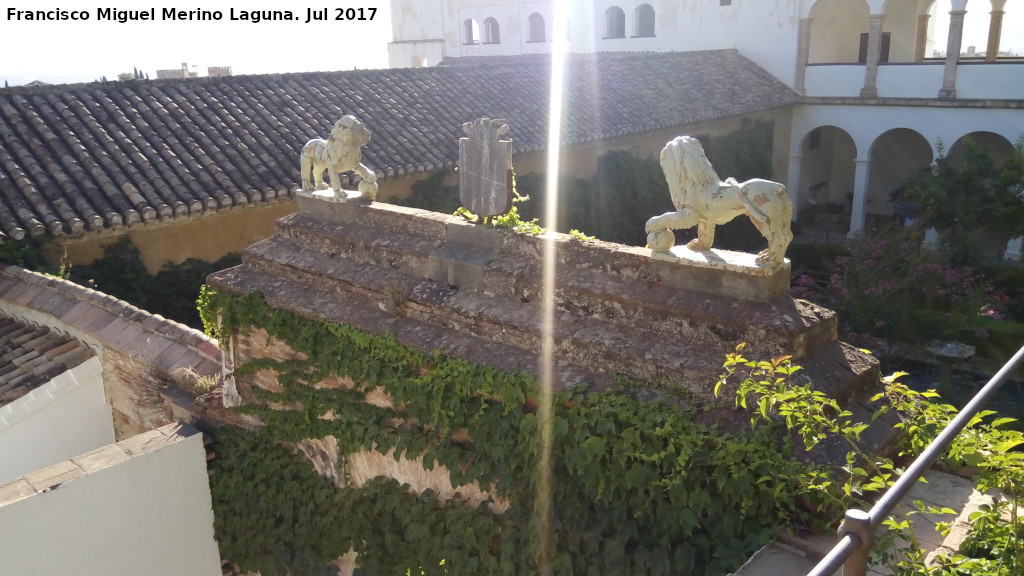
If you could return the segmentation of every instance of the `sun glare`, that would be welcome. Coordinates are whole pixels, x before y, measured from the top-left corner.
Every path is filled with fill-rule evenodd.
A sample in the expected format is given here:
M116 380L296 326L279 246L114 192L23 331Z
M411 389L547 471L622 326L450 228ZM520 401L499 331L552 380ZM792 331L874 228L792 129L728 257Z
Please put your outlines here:
M540 399L538 412L539 446L538 494L535 508L538 518L539 539L541 546L538 564L540 574L551 574L550 558L552 537L551 528L551 516L553 509L551 485L552 421L552 402L554 382L554 291L557 255L557 247L553 237L557 220L559 163L565 54L568 42L553 42L551 61L550 100L547 161L545 220L549 231L543 249L543 272L541 334ZM559 30L567 28L570 2L554 2L553 29Z

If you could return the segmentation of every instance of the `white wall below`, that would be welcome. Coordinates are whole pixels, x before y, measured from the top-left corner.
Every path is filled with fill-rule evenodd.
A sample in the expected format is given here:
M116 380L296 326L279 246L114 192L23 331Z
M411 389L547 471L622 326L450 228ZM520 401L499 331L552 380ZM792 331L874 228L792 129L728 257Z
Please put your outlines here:
M991 64L962 64L957 67L956 94L958 98L999 99L1006 99L1017 100L1024 99L1024 62Z
M882 65L878 66L877 89L879 97L908 98L923 98L932 99L937 97L942 87L945 66L941 61L924 64L898 65Z
M808 97L859 97L860 92L864 85L865 75L865 67L861 65L815 65L806 67L805 80L805 92Z
M106 403L103 385L101 361L95 356L80 365L57 376L47 383L33 390L26 395L0 408L0 483L110 443L115 441L111 407Z
M40 574L44 575L73 574L113 576L221 576L219 553L213 535L213 516L202 435L192 428L170 425L33 473L0 486L0 573L15 575Z

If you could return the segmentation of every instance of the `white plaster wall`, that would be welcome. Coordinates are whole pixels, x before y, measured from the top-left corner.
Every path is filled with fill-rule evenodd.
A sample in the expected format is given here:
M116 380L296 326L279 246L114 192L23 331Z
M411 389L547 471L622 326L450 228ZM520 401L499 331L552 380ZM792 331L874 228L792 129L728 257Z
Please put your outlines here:
M101 362L94 356L77 367L59 375L48 383L0 409L0 483L50 465L115 441L111 408L106 402L104 393Z
M734 16L723 10L718 11L723 24L721 35L732 40L733 45L724 48L735 47L744 56L750 59L787 85L792 86L794 84L799 22L797 2L791 0L733 0ZM718 8L718 0L712 0L711 5Z
M0 508L0 573L12 575L68 575L73 574L115 576L221 576L220 559L213 533L213 519L202 436L197 434L153 451L60 485L57 489L35 495Z
M805 94L809 97L859 97L860 91L864 87L865 73L865 67L861 65L837 65L835 66L807 66L805 76Z
M445 0L391 0L391 20L393 41L410 41L436 39L443 37L444 30L443 23Z
M879 66L876 83L879 97L916 98L936 98L942 87L944 68L944 62L933 62L925 64Z
M419 60L424 57L426 66L435 66L445 57L444 46L442 40L427 40L427 41L392 43L388 43L389 67L394 68L416 67Z
M1024 63L1000 63L996 64L971 64L957 66L956 91L957 98L1010 99L1020 100L1024 98ZM1024 127L1024 120L1019 120L1018 126Z
M796 0L734 0L731 6L720 6L719 0L597 0L570 3L570 52L625 51L680 51L736 48L787 84L793 81L799 9ZM515 2L488 0L392 0L392 9L394 44L434 38L444 39L444 56L474 56L524 54L551 51L551 41L564 39L564 30L553 30L554 6L552 0L523 0ZM482 32L484 19L495 17L501 26L501 43L497 45L466 44L462 25L467 18L475 19ZM604 39L604 13L611 5L622 8L626 17L626 39ZM655 10L655 37L634 37L636 7L649 3ZM528 16L539 12L545 19L546 41L541 43L528 42ZM412 53L399 52L403 48L393 47L389 49L391 66L408 66Z

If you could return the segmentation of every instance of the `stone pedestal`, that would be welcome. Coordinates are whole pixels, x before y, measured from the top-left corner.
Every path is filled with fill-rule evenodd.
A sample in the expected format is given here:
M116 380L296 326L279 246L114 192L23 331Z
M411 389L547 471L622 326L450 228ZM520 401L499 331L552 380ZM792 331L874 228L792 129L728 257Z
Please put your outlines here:
M437 350L509 371L539 371L542 256L546 243L553 243L557 255L555 297L555 380L559 389L583 382L595 390L606 389L618 375L685 388L696 404L714 404L713 389L725 358L739 342L747 342L746 356L761 359L791 354L804 369L796 377L811 379L819 389L849 402L877 384L877 361L838 340L834 312L788 296L789 263L770 269L757 267L751 255L718 250L697 253L680 246L653 258L650 249L596 241L580 242L564 234L528 235L477 227L445 214L358 200L301 194L297 196L299 212L278 220L275 235L246 249L241 266L216 273L207 280L218 290L240 293L260 290L272 306L304 316L353 325L370 333L390 333L401 343L428 351Z

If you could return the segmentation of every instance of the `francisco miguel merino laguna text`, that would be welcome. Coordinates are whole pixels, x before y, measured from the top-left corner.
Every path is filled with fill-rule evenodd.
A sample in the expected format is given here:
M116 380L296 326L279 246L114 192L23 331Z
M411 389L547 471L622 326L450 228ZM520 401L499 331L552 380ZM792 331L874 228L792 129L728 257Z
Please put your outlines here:
M7 20L12 21L61 21L74 20L83 21L90 20L91 12L83 10L66 10L58 8L47 10L21 10L11 7L7 11ZM227 20L257 23L261 21L302 21L289 10L238 10L230 7ZM95 19L99 21L112 21L123 23L134 21L156 21L158 13L156 7L145 10L121 10L114 8L96 8ZM219 10L179 10L171 8L164 8L159 12L160 20L185 21L219 21L224 19L224 13ZM336 8L336 20L372 20L376 12L376 8L352 8L344 9ZM326 8L318 10L307 8L305 22L328 19Z

